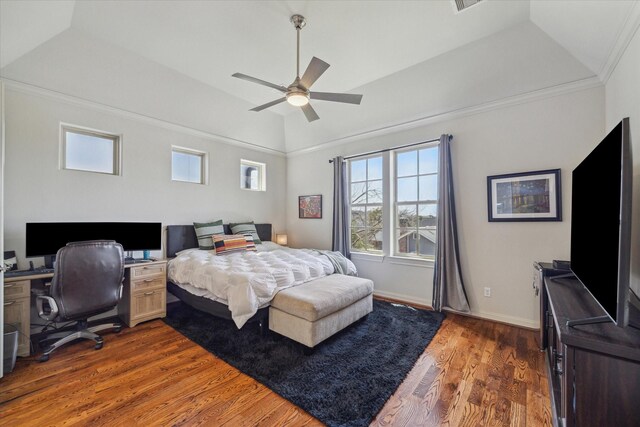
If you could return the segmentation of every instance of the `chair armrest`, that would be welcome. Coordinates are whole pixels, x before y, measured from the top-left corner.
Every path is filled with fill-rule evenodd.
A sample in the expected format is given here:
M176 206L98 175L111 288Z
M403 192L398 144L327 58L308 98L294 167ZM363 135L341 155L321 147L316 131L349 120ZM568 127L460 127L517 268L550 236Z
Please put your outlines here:
M58 306L53 298L49 296L45 296L39 295L36 300L36 304L38 309L38 313L39 317L48 320L54 320L57 316L59 312Z

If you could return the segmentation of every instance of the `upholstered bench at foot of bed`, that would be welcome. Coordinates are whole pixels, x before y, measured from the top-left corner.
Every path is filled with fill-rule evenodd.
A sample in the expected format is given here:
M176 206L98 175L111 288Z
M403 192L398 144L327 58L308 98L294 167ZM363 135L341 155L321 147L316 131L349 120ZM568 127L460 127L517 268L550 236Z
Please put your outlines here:
M311 348L363 317L372 311L373 307L372 297L373 291L373 282L367 279L337 274L332 274L279 292L272 301L269 310L269 329Z

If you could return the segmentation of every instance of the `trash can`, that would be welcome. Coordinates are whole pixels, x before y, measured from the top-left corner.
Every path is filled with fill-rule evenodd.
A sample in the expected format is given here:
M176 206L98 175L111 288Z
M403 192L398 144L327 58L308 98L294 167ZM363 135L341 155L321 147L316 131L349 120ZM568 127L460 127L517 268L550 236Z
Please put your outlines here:
M3 349L3 373L5 374L13 371L15 364L17 356L18 346L18 331L17 327L11 324L4 324Z

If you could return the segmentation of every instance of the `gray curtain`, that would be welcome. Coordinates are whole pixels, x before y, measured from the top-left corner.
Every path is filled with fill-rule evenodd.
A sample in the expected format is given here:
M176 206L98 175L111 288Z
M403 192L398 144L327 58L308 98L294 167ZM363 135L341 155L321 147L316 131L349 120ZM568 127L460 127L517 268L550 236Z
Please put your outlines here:
M450 145L451 135L443 135L440 137L439 154L439 197L437 227L437 240L435 257L434 286L432 306L434 310L439 311L446 308L462 312L470 312L469 305L464 286L461 271L459 253L456 215L452 175Z
M346 163L342 157L339 156L333 159L334 173L333 219L332 246L332 250L341 252L345 257L350 258L348 218L349 218L348 184L346 181L347 177L346 168Z

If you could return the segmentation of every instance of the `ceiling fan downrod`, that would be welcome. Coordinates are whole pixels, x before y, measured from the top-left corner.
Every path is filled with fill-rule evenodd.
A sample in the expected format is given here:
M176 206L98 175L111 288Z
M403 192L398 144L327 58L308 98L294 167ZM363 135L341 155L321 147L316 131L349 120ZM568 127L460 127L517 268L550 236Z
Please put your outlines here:
M302 15L296 14L291 16L290 21L294 26L296 30L297 44L296 42L297 47L296 64L296 77L299 78L300 74L299 69L300 71L299 63L300 65L300 31L306 24L306 19Z

